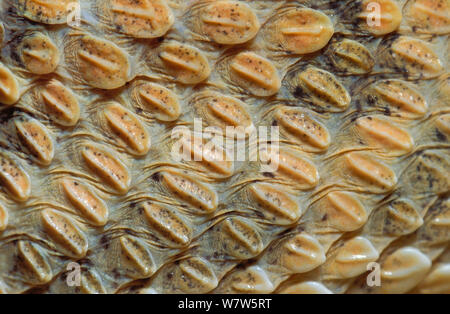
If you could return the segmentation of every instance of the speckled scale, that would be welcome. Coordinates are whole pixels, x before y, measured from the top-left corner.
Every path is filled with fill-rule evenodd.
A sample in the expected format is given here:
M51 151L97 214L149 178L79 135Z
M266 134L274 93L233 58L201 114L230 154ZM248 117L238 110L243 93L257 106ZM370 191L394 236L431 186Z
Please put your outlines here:
M193 46L173 41L165 42L160 48L161 50L158 55L158 56L164 66L167 73L177 81L184 84L197 84L207 79L211 73L211 69L209 65L208 60L202 51Z
M130 187L131 177L127 168L120 159L117 158L113 152L105 149L104 148L92 143L86 143L82 149L81 154L87 166L103 181L119 193L126 193Z
M163 181L171 193L172 193L178 198L190 204L199 210L203 214L208 214L214 212L217 207L218 200L217 193L209 187L193 178L187 173L183 173L169 169L160 173Z
M79 4L79 0L18 0L17 5L18 13L23 16L33 21L41 23L50 24L62 24L67 23L69 14L74 12L76 6L70 6L71 3Z
M44 229L57 246L57 248L66 255L73 258L81 258L86 255L88 247L88 240L82 232L76 222L65 214L53 209L45 209L41 211L41 218Z
M274 117L280 127L282 127L290 138L294 138L300 145L300 147L306 151L318 152L326 150L329 146L331 141L331 137L327 127L312 117L308 111L297 108L284 107L277 110Z
M19 164L8 156L0 153L0 176L1 184L6 190L9 195L14 199L21 202L26 201L30 197L31 191L31 181L29 176L22 168Z
M54 142L47 128L37 120L26 115L15 118L14 122L18 136L31 154L31 157L37 161L40 164L47 166L52 162L55 152Z
M172 245L181 246L185 246L190 243L192 235L192 231L191 229L176 212L160 205L148 203L144 203L142 206L144 210L145 216L148 222L155 232L162 237L165 241L169 241Z
M128 235L120 237L121 252L126 262L130 277L138 279L148 277L154 273L156 268L154 263L153 258L149 250L142 241L137 238Z
M231 217L224 220L221 224L221 230L223 233L221 241L221 245L225 252L238 259L245 259L258 255L264 248L261 236L257 230L256 230L251 222L244 218L235 217Z
M51 268L45 256L39 248L39 245L29 241L22 240L18 242L18 253L22 260L26 268L29 273L29 279L32 283L37 284L44 284L50 281L53 277L53 273Z
M34 74L48 74L54 71L58 65L60 60L60 55L59 50L51 38L42 33L36 32L27 36L22 40L17 48L21 58L21 62L27 70Z
M74 93L62 83L56 80L52 80L43 86L40 92L40 96L44 104L46 112L55 123L65 127L74 126L78 121L80 117L80 105Z
M351 97L346 89L334 74L314 66L307 66L306 68L295 73L290 83L293 95L300 98L309 103L321 111L338 112L343 111L350 105Z
M98 4L102 14L112 26L117 31L126 35L138 38L154 38L162 36L169 31L173 24L175 19L172 11L165 0L140 1L128 0L113 0L111 1L102 1Z
M260 28L260 23L253 9L245 3L237 1L215 1L205 5L201 8L194 11L190 22L194 31L206 37L215 43L228 45L244 43L254 38Z
M125 51L114 43L99 37L88 35L84 35L80 38L75 40L74 48L75 50L75 64L77 72L85 83L92 87L109 90L123 86L127 82L130 69L130 62L128 56Z
M360 42L350 39L343 39L333 42L330 46L330 50L328 51L329 57L333 65L337 70L348 73L355 74L363 74L371 72L375 64L375 59L371 52L362 44Z

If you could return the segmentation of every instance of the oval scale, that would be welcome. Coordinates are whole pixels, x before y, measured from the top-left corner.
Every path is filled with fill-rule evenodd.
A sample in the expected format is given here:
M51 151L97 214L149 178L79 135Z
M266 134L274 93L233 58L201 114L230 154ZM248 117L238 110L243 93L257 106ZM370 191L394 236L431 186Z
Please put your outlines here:
M183 246L187 245L191 240L191 234L192 232L189 226L186 225L181 218L176 215L176 213L164 207L155 204L147 203L143 203L143 207L146 218L149 223L160 235L176 245Z
M160 37L167 33L174 23L174 16L166 1L162 0L143 1L125 0L113 0L111 1L105 1L105 9L110 12L112 23L116 30L127 35L138 38L153 38Z
M75 6L79 5L79 0L18 0L17 8L18 8L20 14L29 19L35 22L47 24L63 24L67 23L69 14L74 13ZM73 3L74 5L70 5Z
M52 209L45 209L41 211L41 216L44 227L48 234L55 242L59 244L61 249L67 256L75 258L81 258L86 255L88 248L88 241L83 233L79 229L71 218L69 218L64 214Z
M301 216L302 212L296 200L289 194L284 192L282 189L270 184L264 183L254 183L249 188L250 193L260 206L269 211L274 216L271 220L275 223L290 224L295 223Z
M109 90L123 86L127 81L130 68L128 57L124 51L115 44L109 41L89 35L85 35L77 40L78 48L76 52L77 60L77 71L86 83L92 87Z
M50 38L41 33L36 33L25 38L21 43L19 47L19 51L21 55L21 60L26 69L32 73L42 75L52 73L58 66L60 59L59 51L57 47Z
M284 243L281 255L281 265L292 273L305 273L314 269L324 263L326 259L325 250L318 240L306 233L300 233L291 238Z
M306 92L309 97L309 101L320 108L335 111L343 111L350 105L351 98L348 92L342 84L337 79L333 74L327 71L317 68L313 66L309 66L303 71L298 74L298 84L297 88ZM296 88L295 94L300 93Z
M41 93L47 112L53 121L63 126L74 126L78 122L80 115L80 109L78 101L72 91L57 80L50 80L44 87Z
M392 190L397 183L397 177L395 173L390 168L369 155L362 153L357 152L353 152L345 155L346 164L351 173L356 176L363 181L365 185L369 187L374 185L382 190L387 191Z
M130 151L140 156L148 153L151 143L150 136L147 131L146 128L136 115L116 102L113 102L106 106L104 111L104 115L111 128L126 144L130 149Z
M221 241L227 252L236 258L245 259L258 254L263 250L264 246L260 235L251 224L248 223L246 219L235 217L231 218L228 218L223 221L222 229L227 238Z
M8 157L0 153L0 181L2 184L13 198L19 201L25 201L29 198L31 191L31 184L30 179L27 173L12 160Z
M173 121L179 118L180 112L180 107L177 95L173 92L166 88L158 84L152 83L145 83L137 87L137 93L140 101L144 106L144 107L149 109L152 114L157 119L163 121Z
M414 146L414 141L410 134L405 130L393 124L387 119L377 116L367 116L358 118L355 123L360 136L364 139L369 146L379 149L384 153L393 156L400 156L411 152Z
M169 74L175 78L178 81L184 84L197 84L207 79L211 72L208 60L204 54L198 49L192 46L172 41L162 45L159 57L163 62Z
M37 120L26 116L21 116L14 121L18 134L20 138L24 143L39 163L43 165L48 165L52 162L54 155L54 146L52 138L49 133L45 126Z
M32 281L35 281L39 284L44 284L48 282L52 279L53 275L52 270L46 259L37 247L37 245L29 241L19 241L18 246L18 251L27 268L32 274Z
M0 103L6 105L11 105L15 103L19 100L20 96L19 91L19 85L17 80L15 76L7 67L0 63Z
M186 293L206 293L216 288L218 284L218 280L213 270L211 269L212 267L205 259L198 257L190 257L190 258L182 260L179 265L179 269L181 273L182 280L180 280L179 284L182 290Z
M326 127L312 118L305 112L296 108L281 108L275 112L275 118L278 123L289 132L293 134L299 141L307 147L311 147L316 150L326 150L330 144L330 135Z
M82 156L89 167L108 184L114 188L118 193L126 193L130 187L131 177L125 165L111 153L93 144L86 144L82 150Z
M129 236L123 236L119 238L122 251L128 264L132 266L133 273L130 275L134 278L144 278L149 276L155 272L155 267L154 262L151 254L142 242L136 238Z
M325 268L325 277L328 279L338 279L353 278L362 274L367 271L367 266L368 264L377 260L379 256L378 252L369 240L361 236L357 236L347 241L339 248L337 250L330 261Z
M102 226L106 224L108 219L108 209L103 201L89 188L85 185L75 180L69 179L64 179L61 181L61 185L66 195L72 204L92 223L98 226Z
M236 1L215 1L204 8L201 12L199 18L201 22L201 31L209 38L216 43L229 45L236 44L240 44L248 41L255 37L259 29L260 25L257 17L251 8L247 4Z
M230 71L235 75L231 75L231 80L245 90L256 96L265 97L273 95L277 93L281 86L281 81L276 68L271 61L252 52L241 52L232 59L230 66Z
M189 177L188 174L170 170L166 170L161 173L161 177L168 188L178 197L199 209L205 214L209 214L215 211L218 204L217 193L202 183Z

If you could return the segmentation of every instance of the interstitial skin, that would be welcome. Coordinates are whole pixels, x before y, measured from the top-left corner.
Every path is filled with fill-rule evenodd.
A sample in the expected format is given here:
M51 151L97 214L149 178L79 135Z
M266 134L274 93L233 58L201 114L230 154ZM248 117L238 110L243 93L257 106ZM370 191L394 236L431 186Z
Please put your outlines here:
M0 8L0 293L439 293L450 293L450 83L449 66L450 0L300 0L296 1L262 0L2 0Z

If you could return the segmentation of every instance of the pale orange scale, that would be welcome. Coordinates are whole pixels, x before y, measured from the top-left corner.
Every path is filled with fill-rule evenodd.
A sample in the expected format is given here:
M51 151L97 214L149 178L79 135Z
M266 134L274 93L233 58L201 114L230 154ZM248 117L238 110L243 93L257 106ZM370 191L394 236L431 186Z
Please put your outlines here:
M78 122L80 115L80 109L78 101L72 91L68 88L64 86L60 81L53 80L45 85L41 93L42 98L44 102L48 113L53 121L63 126L74 126Z
M125 193L128 191L131 181L131 177L125 165L108 151L91 144L87 144L82 151L82 155L85 161L93 171L110 185L118 192Z
M361 25L375 36L379 36L387 34L392 32L396 30L400 26L402 19L402 12L399 6L396 1L392 0L364 0L362 3L362 12L357 16L362 20Z
M27 70L34 74L48 74L53 72L59 64L60 57L58 48L49 37L40 33L36 33L26 38L21 42L19 49L21 56L21 60Z
M138 274L132 276L135 278L143 278L147 277L151 275L155 272L155 267L152 256L149 251L140 240L130 236L121 236L120 239L121 248L123 253L126 257L126 260L131 264Z
M233 242L237 243L245 248L250 254L254 256L260 253L263 249L263 243L260 234L250 225L242 219L238 218L227 218L223 223L223 227L228 235L232 240ZM234 248L229 252L237 257L240 257L240 252Z
M403 36L398 39L392 44L391 49L395 57L399 59L398 61L404 63L405 70L408 70L414 73L421 74L427 76L435 76L440 74L444 69L442 61L429 45L427 42L417 39Z
M67 23L69 14L76 13L76 6L80 4L78 0L19 0L17 5L19 10L20 14L29 19L36 22L48 24L62 24Z
M104 110L104 114L111 127L131 149L131 151L138 155L144 155L148 153L151 143L150 136L144 125L135 114L121 106L120 104L114 102L108 105Z
M244 89L257 96L270 96L276 94L280 88L281 84L281 81L276 68L271 61L252 52L242 52L235 56L232 61L230 67L237 79L236 83Z
M145 203L143 205L145 215L147 219L151 226L155 228L159 234L178 245L184 246L188 244L191 240L191 236L192 232L190 228L185 224L181 218L177 216L174 212L155 204Z
M326 212L327 218L327 223L331 226L339 230L344 232L357 230L365 224L368 218L365 208L360 201L349 193L345 192L334 191L327 194L326 201L322 209Z
M9 216L9 214L6 208L1 205L0 206L0 232L4 231L6 228L8 224Z
M301 110L297 109L284 108L279 110L275 113L275 118L280 124L282 126L297 136L300 141L304 142L317 149L322 150L327 149L330 143L330 135L326 127L313 119L306 113Z
M276 20L275 26L277 30L278 41L283 48L283 49L296 54L308 54L319 50L326 46L334 32L334 27L329 17L323 13L317 10L306 8L299 9L294 9L290 11L282 17Z
M448 136L450 136L450 114L445 114L440 116L436 119L435 124L439 130L440 131L444 134Z
M173 76L178 81L184 84L196 84L205 80L209 77L211 70L206 56L198 49L192 46L172 41L162 45L159 55L169 74Z
M386 258L386 259L381 266L381 279L384 284L377 288L375 292L382 293L390 293L394 294L401 293L405 293L417 285L427 274L431 266L431 262L429 258L419 250L417 248L409 247L404 247L399 249Z
M392 169L371 157L363 153L354 152L345 155L346 162L348 167L351 172L363 180L369 185L375 185L385 190L392 190L397 183L397 179L396 175Z
M202 23L202 30L210 39L219 44L238 44L246 42L255 37L259 29L260 25L257 17L251 8L245 3L234 1L215 1L205 8L200 15L200 19Z
M311 162L292 153L284 150L280 150L278 156L278 160L276 160L276 157L272 157L271 161L278 166L277 172L282 174L293 180L298 184L295 186L304 189L309 189L315 187L318 183L320 178L317 169Z
M283 251L281 255L281 264L292 273L304 273L312 270L324 263L326 259L324 248L317 239L305 233L300 233L287 241L283 245Z
M213 270L211 265L207 261L202 258L198 257L191 257L180 262L179 267L182 273L181 280L179 284L183 291L187 293L206 293L216 288L218 284L218 280Z
M147 107L149 107L152 113L158 120L165 121L173 121L179 118L180 112L180 107L177 95L173 92L166 88L158 84L152 83L145 83L138 87L138 91L139 97L142 103Z
M127 54L122 49L112 42L96 37L89 35L84 35L77 42L78 47L77 52L77 70L86 83L93 87L103 89L114 89L123 86L127 82L130 66Z
M252 126L252 121L250 116L244 107L243 103L237 99L233 97L218 94L213 97L207 102L207 107L210 111L221 123L223 127L229 126L246 128Z
M19 91L19 85L17 80L15 76L7 67L0 63L0 104L7 105L11 105L15 103L19 100L20 96Z
M169 189L176 195L185 201L198 208L204 213L207 214L214 212L216 210L218 203L217 193L202 183L189 177L187 174L182 174L178 172L170 170L167 170L161 173L163 180Z
M292 196L286 193L282 190L276 188L269 184L263 183L256 183L251 185L249 189L252 195L261 206L266 209L278 216L280 220L284 221L288 224L293 223L299 219L302 213L300 208L298 204Z
M225 176L229 176L233 174L234 164L231 157L227 153L223 148L210 142L203 141L201 137L194 136L188 137L184 136L179 142L183 145L183 149L186 149L189 153L193 160L198 161L205 165L207 167L220 174Z
M18 134L23 141L31 152L37 159L38 162L43 165L48 165L52 162L54 155L54 146L52 138L49 133L45 126L38 121L34 119L26 117L22 117L15 120L15 124Z
M410 134L405 130L394 125L385 119L375 116L360 117L356 121L356 127L359 133L366 141L369 146L378 148L387 154L394 156L402 155L411 152L414 146L414 141Z
M145 0L141 1L129 0L112 0L105 3L107 9L109 9L112 14L112 21L115 27L118 31L137 38L154 38L162 36L169 31L174 22L174 15L165 0Z
M405 16L410 20L410 24L412 25L414 30L420 33L447 34L450 32L450 1L446 0L416 0L414 1L408 1L405 11Z
M96 225L101 226L105 225L108 219L108 209L104 202L93 192L85 185L77 181L69 179L64 179L61 181L61 185L66 195L71 203L91 222Z
M38 249L35 244L28 241L19 241L18 248L19 253L22 259L25 263L27 267L33 275L33 281L37 281L37 283L42 284L49 282L53 276L52 270L46 259Z
M335 107L340 110L346 109L350 105L351 98L348 92L332 73L312 66L310 66L299 74L300 84L304 85L310 93L314 103L324 107Z
M232 283L232 287L236 292L245 293L255 293L264 294L271 293L275 288L268 275L265 270L261 266L254 265L245 269L245 270L234 275L234 282Z
M338 249L330 263L326 266L324 271L325 275L324 278L329 279L338 279L353 278L362 274L367 271L367 266L368 264L377 260L379 256L378 252L370 241L360 235L347 241Z
M428 105L424 97L414 88L409 84L405 82L398 80L387 80L375 84L374 89L382 98L386 101L391 104L391 109L399 108L400 110L408 112L419 116L423 116L427 112Z
M48 234L54 241L60 245L63 251L67 256L75 258L81 258L85 256L88 248L88 242L84 234L80 231L75 222L64 214L52 209L46 209L41 211L42 222Z
M29 198L31 191L31 184L30 179L27 173L23 170L13 161L7 157L0 155L0 180L1 182L13 198L19 201L25 201Z

